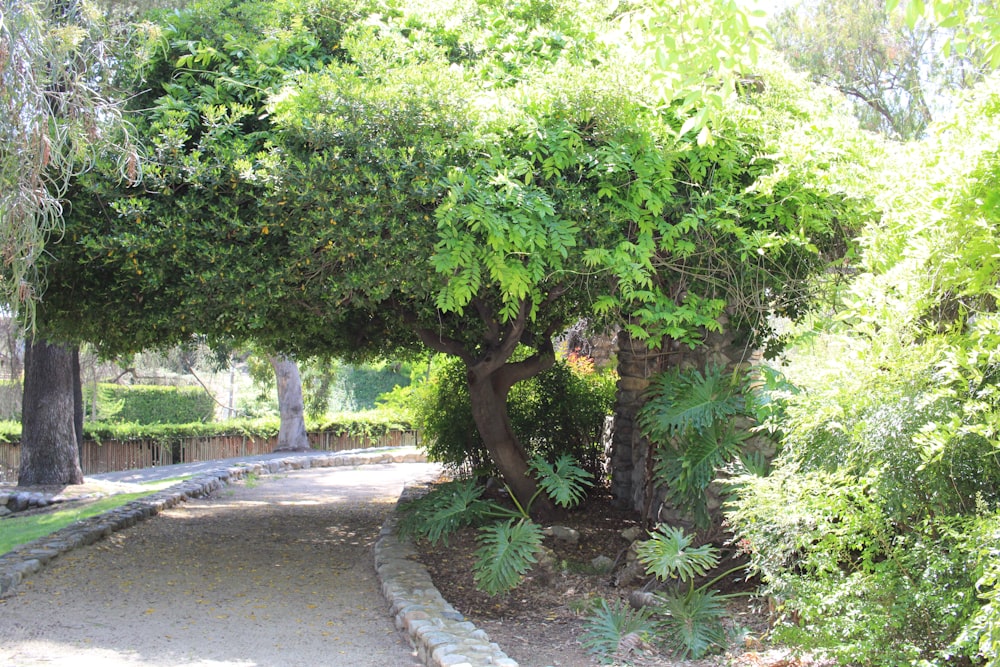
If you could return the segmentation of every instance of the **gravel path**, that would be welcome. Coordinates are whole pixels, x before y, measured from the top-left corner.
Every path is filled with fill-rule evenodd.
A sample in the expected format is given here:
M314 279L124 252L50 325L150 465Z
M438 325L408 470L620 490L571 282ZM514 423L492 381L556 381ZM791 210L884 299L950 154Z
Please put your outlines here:
M98 665L112 667L196 666L203 667L312 667L318 665L353 667L415 667L421 665L405 637L394 628L374 570L371 547L405 483L430 479L438 469L435 465L410 463L298 470L231 485L209 498L191 500L97 543L62 556L20 586L12 597L0 599L0 665L15 667Z

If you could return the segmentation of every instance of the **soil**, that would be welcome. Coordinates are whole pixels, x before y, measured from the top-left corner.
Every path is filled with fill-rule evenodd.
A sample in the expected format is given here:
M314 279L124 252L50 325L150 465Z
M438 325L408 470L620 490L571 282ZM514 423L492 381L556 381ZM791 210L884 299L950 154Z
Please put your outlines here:
M650 582L646 578L621 587L615 584L616 573L625 563L629 543L621 532L639 525L634 514L614 508L609 495L596 493L578 508L559 518L558 525L576 529L581 537L576 544L547 536L543 545L552 553L548 563L535 566L516 590L493 598L476 589L473 577L474 552L478 548L475 529L464 529L451 536L447 545L432 545L424 540L417 542L418 558L424 564L442 595L523 667L586 667L608 663L589 653L582 644L586 618L598 599L627 602L629 594ZM664 647L642 645L625 647L621 655L608 657L612 664L642 667L704 667L726 665L745 667L789 667L815 664L806 658L792 656L790 651L763 644L768 630L767 602L749 596L734 599L728 609L727 629L735 642L725 650L697 661L676 660ZM720 583L725 592L747 587L746 582L735 580ZM602 556L614 563L611 569L594 567L593 560Z

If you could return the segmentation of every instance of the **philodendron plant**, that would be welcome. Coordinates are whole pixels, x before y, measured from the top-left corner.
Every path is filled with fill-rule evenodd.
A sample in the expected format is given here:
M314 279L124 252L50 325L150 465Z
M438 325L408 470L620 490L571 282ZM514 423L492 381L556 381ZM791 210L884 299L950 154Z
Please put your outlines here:
M543 492L559 507L569 508L581 503L593 481L593 475L581 467L573 457L563 454L551 464L538 456L529 462L529 467L538 484L538 490L526 505L519 504L511 492L512 508L482 497L484 488L473 479L461 479L439 485L426 495L403 506L399 527L401 534L429 540L433 545L442 540L447 543L448 536L464 526L479 526L474 576L477 588L493 596L515 588L522 580L524 575L537 561L543 538L542 528L530 516L531 505Z

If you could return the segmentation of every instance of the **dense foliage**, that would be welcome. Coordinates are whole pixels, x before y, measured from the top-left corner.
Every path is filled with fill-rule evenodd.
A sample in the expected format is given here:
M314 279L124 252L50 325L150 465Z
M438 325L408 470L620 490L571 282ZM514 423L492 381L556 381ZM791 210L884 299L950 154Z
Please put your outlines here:
M297 356L345 353L390 355L424 346L459 357L467 367L474 420L492 459L522 499L534 493L515 437L506 426L505 401L509 388L553 364L552 336L584 314L616 319L625 311L632 333L657 343L670 339L694 345L728 305L737 328L758 336L767 310L796 311L810 294L807 281L867 216L869 208L843 187L844 164L864 161L869 151L832 98L817 93L777 66L761 62L752 80L731 88L710 135L698 131L697 97L663 101L644 86L647 62L635 56L636 43L601 2L526 2L518 10L488 2L392 4L287 0L252 4L213 0L155 20L148 45L130 62L144 83L131 102L148 147L143 185L124 191L109 178L82 183L51 273L68 279L51 284L44 317L51 329L102 342L106 349L169 343L196 332L218 339L231 337ZM647 35L666 40L669 22L653 21ZM705 16L686 4L692 26ZM517 347L535 352L512 363Z
M213 420L216 405L213 397L200 387L154 386L103 384L98 389L98 412L100 420L114 422L128 422L140 424L183 424Z
M996 304L998 228L997 188L1000 147L1000 81L994 76L965 100L953 120L933 127L927 141L899 147L884 169L892 177L880 194L883 221L865 231L859 273L842 297L843 306L833 319L815 318L811 334L792 357L788 376L805 390L789 398L783 452L771 477L743 479L730 519L770 593L783 602L787 614L778 634L799 644L823 650L853 664L938 664L962 656L994 663L1000 658L994 605L997 565L994 538L1000 519L1000 464L997 457L998 396L995 383L1000 325Z
M280 424L277 416L271 418L228 420L215 422L167 423L101 422L84 422L84 438L95 440L119 440L148 439L169 443L181 438L204 436L234 435L258 438L271 438L277 436ZM320 432L362 438L377 438L391 431L412 429L412 425L396 415L384 412L365 412L328 416L320 420L307 420L306 427L309 432ZM0 421L0 442L19 442L21 434L21 423L16 421Z
M550 461L561 455L571 455L595 476L600 475L604 453L601 438L605 422L613 407L616 375L610 370L596 371L589 360L572 356L558 359L552 368L515 386L509 395L508 404L513 429L531 457L539 456ZM470 469L480 474L495 474L472 418L464 367L454 359L435 366L433 375L409 396L413 410L414 423L421 431L429 456L435 460L460 468Z

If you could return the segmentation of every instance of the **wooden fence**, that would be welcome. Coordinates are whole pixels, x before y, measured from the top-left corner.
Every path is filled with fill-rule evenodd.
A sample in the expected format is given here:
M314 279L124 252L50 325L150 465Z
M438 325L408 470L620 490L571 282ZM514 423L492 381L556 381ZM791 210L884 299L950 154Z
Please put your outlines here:
M271 453L277 445L277 436L268 438L239 435L220 435L180 438L173 438L168 442L150 439L92 441L84 441L81 466L85 475L181 463L194 462ZM374 437L341 435L330 432L317 432L308 434L312 449L324 451L341 451L377 447L414 446L420 443L417 431L390 431L383 435ZM13 484L17 480L20 458L19 443L0 443L0 482Z

